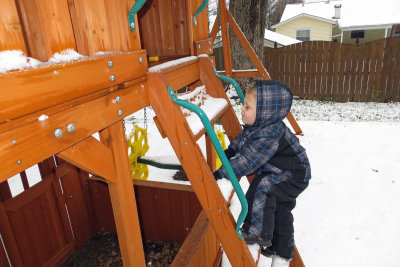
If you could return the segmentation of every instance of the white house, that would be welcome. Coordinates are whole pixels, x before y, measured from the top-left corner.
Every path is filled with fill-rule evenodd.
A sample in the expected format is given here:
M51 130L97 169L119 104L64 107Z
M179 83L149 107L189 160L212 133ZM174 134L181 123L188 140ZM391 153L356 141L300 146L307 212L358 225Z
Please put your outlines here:
M325 0L323 1L317 1L286 5L284 12L279 23L272 26L279 33L302 41L315 40L338 41L345 43L365 43L374 40L389 37L393 25L400 24L400 0Z

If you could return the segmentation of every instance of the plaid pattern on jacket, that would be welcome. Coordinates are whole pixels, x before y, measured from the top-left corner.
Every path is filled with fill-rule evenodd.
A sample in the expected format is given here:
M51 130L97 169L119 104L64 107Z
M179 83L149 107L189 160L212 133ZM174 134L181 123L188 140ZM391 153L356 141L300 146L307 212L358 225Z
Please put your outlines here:
M299 143L298 139L285 124L282 120L286 117L290 110L292 103L293 96L287 85L279 81L267 80L262 81L256 81L257 89L257 103L256 118L253 125L245 125L241 133L228 146L237 154L229 160L236 177L240 177L254 173L270 173L278 180L270 182L275 183L289 179L295 179L301 181L308 181L311 177L310 165L305 150ZM218 171L222 177L228 177L225 168L221 167Z

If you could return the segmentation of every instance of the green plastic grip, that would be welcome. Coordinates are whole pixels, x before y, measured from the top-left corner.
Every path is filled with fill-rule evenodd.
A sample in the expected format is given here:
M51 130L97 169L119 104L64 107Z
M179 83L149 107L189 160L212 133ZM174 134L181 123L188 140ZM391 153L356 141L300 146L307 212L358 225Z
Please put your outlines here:
M200 14L208 4L208 0L204 0L202 4L200 6L196 11L193 17L194 25L196 28L197 26L197 18L198 14Z
M244 96L242 91L238 83L233 79L229 77L221 75L219 75L214 67L213 68L213 69L217 77L222 80L233 85L240 99L242 104L244 104Z
M237 221L236 227L236 231L239 237L242 238L242 233L240 227L244 220L247 214L248 210L248 205L247 200L242 189L226 156L210 122L204 111L196 105L192 103L182 100L178 99L176 95L174 90L168 85L168 92L173 102L179 105L196 113L202 122L206 131L209 136L218 155L221 160L222 164L225 168L227 172L229 178L237 194L242 207L242 209Z
M135 31L136 27L135 18L135 16L137 13L142 7L145 4L146 0L137 0L131 9L128 15L128 17L129 27L131 31Z

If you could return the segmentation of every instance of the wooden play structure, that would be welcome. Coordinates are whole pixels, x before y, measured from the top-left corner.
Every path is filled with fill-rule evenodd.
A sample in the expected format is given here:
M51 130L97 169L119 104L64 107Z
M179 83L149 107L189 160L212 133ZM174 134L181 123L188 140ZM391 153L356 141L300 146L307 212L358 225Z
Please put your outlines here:
M187 210L173 216L183 228L191 228L190 233L179 234L183 244L172 266L218 266L222 254L221 245L233 266L257 266L238 230L227 203L223 197L211 173L215 170L215 152L211 133L204 128L194 134L184 117L174 92L184 88L193 89L204 84L208 95L226 100L226 104L215 117L209 119L212 126L219 119L230 141L240 132L241 128L222 86L213 68L213 44L218 31L222 34L225 71L217 73L229 78L246 77L271 78L254 52L229 12L224 1L219 0L219 16L209 35L206 1L200 0L88 0L0 0L0 51L21 50L27 56L46 63L54 54L71 48L85 57L77 60L34 68L12 71L0 75L0 229L2 245L0 249L0 266L56 266L63 262L71 251L90 238L97 226L112 225L114 219L124 266L146 266L142 241L143 235L155 237L168 234L148 227L159 227L151 218L172 220L164 210L151 211L151 194L162 194L174 197L165 198L164 202L179 200L174 204L192 203ZM162 136L167 136L192 186L169 185L131 180L123 118L150 105L156 113L155 121ZM24 182L24 170L38 163L43 181L32 187L24 184L26 192L12 199L6 180L19 172ZM228 26L241 42L257 70L232 71ZM206 134L207 156L203 155L196 142ZM290 266L304 266L297 250ZM302 131L290 113L287 117L298 135ZM73 212L85 204L85 213ZM99 132L100 142L91 135ZM69 216L70 226L62 223ZM111 207L113 211L111 215L104 211ZM51 211L52 216L46 216L46 209ZM103 186L92 184L93 180ZM147 198L147 205L141 201ZM87 191L93 194L88 198Z

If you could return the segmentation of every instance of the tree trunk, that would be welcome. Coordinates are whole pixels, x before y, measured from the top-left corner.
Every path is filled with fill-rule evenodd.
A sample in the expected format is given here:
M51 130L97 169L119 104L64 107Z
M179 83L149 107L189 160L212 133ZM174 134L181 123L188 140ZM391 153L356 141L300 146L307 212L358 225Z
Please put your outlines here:
M266 17L268 4L268 0L231 0L229 6L229 10L244 34L260 60L263 64L263 53L264 49L263 45L264 39L264 34L266 23ZM253 69L254 67L250 59L238 40L234 35L232 31L230 31L230 35L232 55L232 61L233 69L237 70L240 69ZM248 79L243 80L237 80L243 91L247 83L252 81Z

